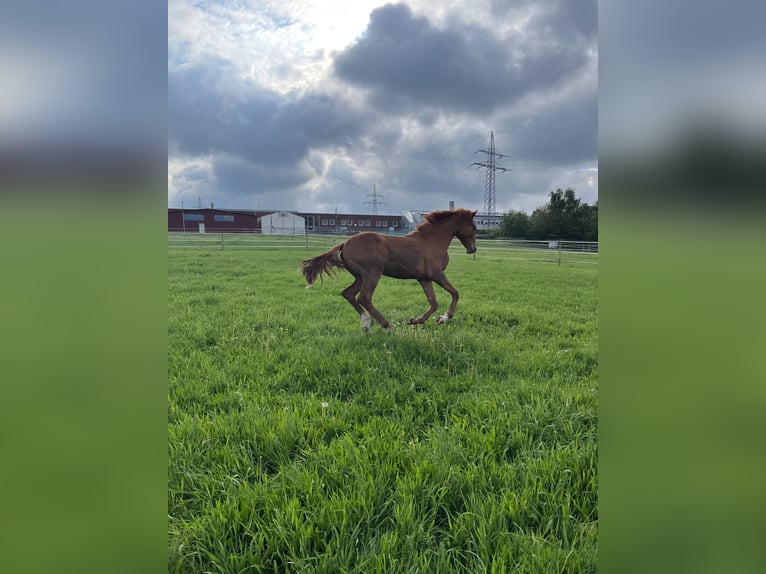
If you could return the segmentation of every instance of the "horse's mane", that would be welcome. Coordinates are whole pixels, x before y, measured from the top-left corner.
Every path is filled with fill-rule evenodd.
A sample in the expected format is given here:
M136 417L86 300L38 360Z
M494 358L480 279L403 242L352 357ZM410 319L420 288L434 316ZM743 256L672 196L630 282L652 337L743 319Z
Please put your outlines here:
M423 221L414 230L407 234L409 236L420 232L427 231L436 224L440 223L446 219L453 217L473 217L473 211L463 208L458 208L453 210L439 210L433 211L423 216Z

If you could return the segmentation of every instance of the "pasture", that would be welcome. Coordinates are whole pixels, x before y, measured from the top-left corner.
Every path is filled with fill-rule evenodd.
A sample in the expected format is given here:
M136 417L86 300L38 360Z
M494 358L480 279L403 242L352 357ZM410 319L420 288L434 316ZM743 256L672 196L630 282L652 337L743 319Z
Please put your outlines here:
M352 282L346 271L307 290L299 269L302 258L319 254L334 243L332 239L255 238L241 250L201 245L182 249L171 241L169 260L168 360L169 364L168 572L272 573L345 572L595 572L597 568L597 265L543 263L480 241L475 260L454 240L447 276L460 293L456 316L446 324L406 325L407 318L422 313L428 305L418 282L383 278L375 293L375 304L393 324L392 334L375 325L364 335L356 312L338 293ZM448 306L449 294L436 287L440 313Z

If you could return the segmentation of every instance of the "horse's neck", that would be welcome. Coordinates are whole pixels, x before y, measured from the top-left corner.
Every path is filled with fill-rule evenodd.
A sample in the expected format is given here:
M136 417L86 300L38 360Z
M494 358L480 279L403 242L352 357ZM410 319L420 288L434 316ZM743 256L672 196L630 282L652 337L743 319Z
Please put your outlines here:
M429 238L438 245L445 250L447 250L452 240L455 236L456 226L450 225L446 225L438 228L433 228L426 230L421 230L417 235L423 238Z

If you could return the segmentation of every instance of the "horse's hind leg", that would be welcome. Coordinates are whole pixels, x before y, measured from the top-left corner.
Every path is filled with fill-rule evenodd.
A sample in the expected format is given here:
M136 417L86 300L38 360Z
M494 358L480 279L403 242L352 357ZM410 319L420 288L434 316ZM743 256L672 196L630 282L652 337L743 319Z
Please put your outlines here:
M428 300L430 306L419 318L410 318L408 321L409 324L422 324L434 313L438 306L437 300L433 289L432 280L422 279L419 282Z
M445 276L442 274L439 276L434 278L434 281L449 293L452 297L451 303L446 313L438 317L437 322L440 324L445 323L454 315L458 299L458 292L449 282Z
M343 290L341 294L354 308L360 316L362 329L366 332L370 327L370 316L359 303L356 298L362 286L363 281L361 276L355 274L355 281L350 286Z
M390 324L372 304L372 295L380 278L380 274L368 275L364 277L360 293L359 294L358 301L376 320L383 328L389 331L391 330Z

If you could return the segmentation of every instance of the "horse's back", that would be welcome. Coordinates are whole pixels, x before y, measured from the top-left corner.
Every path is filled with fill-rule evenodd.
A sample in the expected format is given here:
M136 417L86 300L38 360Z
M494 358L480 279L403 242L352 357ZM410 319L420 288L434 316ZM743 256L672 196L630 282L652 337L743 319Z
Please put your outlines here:
M347 266L358 273L369 272L377 272L391 277L408 279L429 276L429 267L422 244L410 237L393 236L383 235L373 232L364 232L353 236L344 244L343 253L343 258Z
M393 236L385 235L374 232L361 232L348 239L344 244L344 254L351 252L358 255L374 257L379 256L385 259L401 251L412 251L416 246L408 238L397 236Z
M385 242L385 236L374 232L362 232L352 236L344 242L344 253L349 252L349 250L356 252L363 252L373 250L383 249L383 245Z
M355 271L360 271L374 267L383 267L387 255L387 251L384 245L384 236L373 232L362 232L354 235L344 242L341 256L346 266Z

